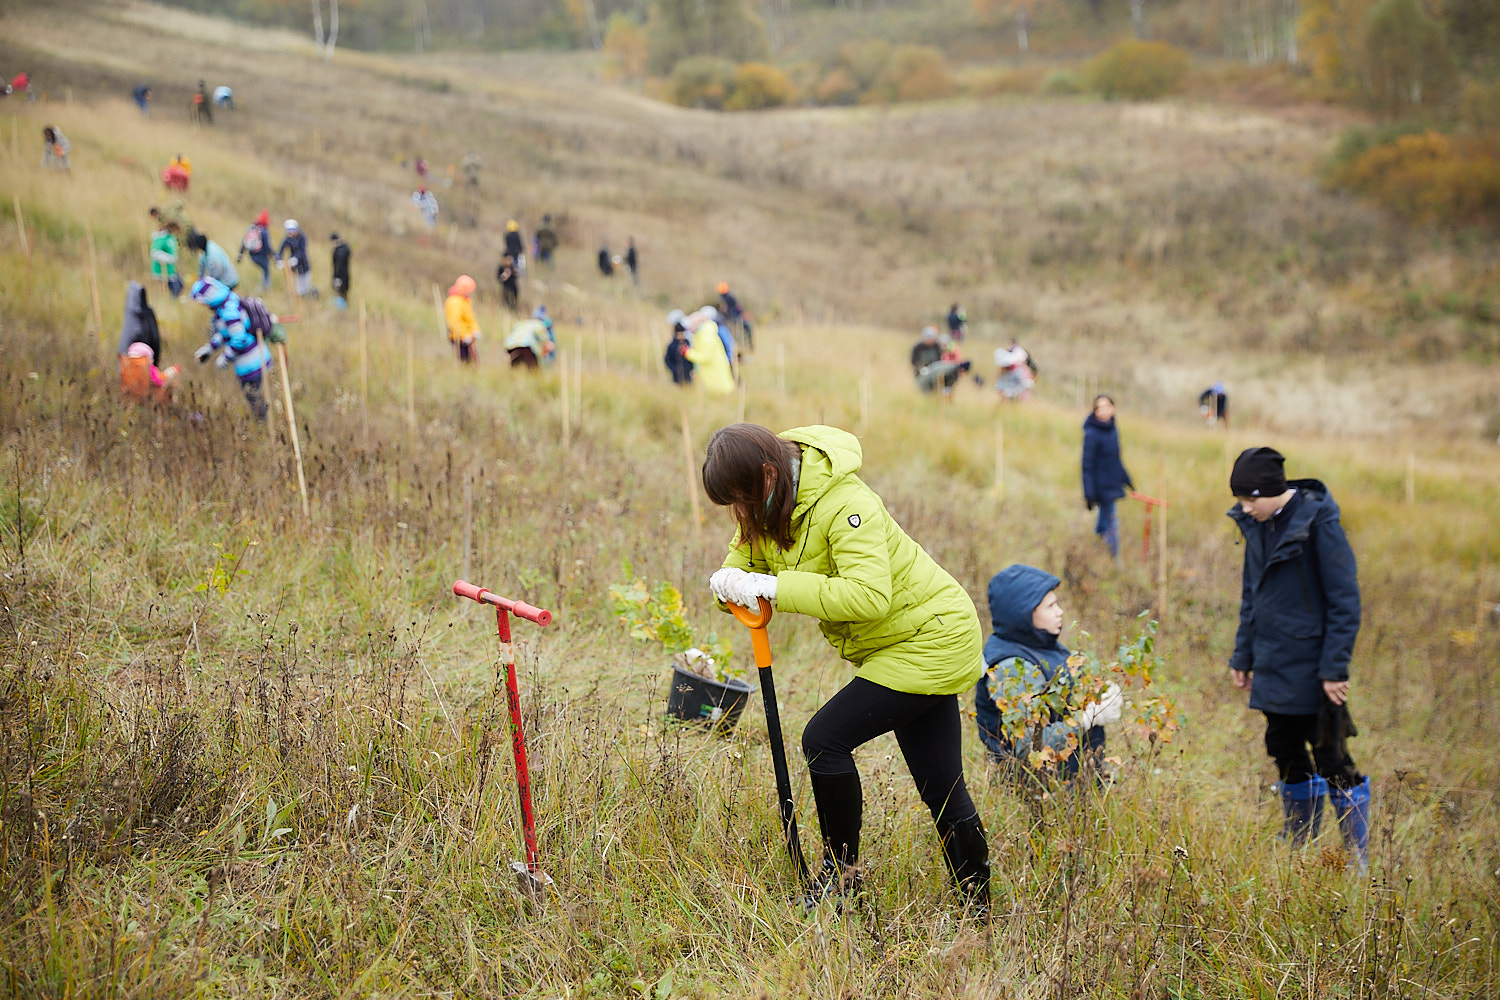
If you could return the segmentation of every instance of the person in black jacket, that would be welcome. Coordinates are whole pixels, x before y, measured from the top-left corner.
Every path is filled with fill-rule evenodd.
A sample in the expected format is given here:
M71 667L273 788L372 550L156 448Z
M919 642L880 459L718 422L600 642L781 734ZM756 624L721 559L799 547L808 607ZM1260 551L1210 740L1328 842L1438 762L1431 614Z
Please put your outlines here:
M347 300L350 289L350 260L352 253L350 245L335 232L329 236L333 244L332 253L332 284L335 305L341 310L347 309Z
M1339 508L1323 483L1315 479L1285 480L1283 456L1271 447L1244 450L1234 463L1229 485L1237 503L1228 512L1246 538L1240 618L1230 669L1234 686L1250 692L1249 707L1266 714L1265 744L1278 769L1284 816L1283 835L1296 847L1317 836L1325 792L1333 803L1345 843L1362 871L1367 865L1370 781L1357 770L1344 741L1356 733L1348 715L1349 665L1360 625L1361 610L1355 558L1341 525Z
M1122 461L1118 432L1116 428L1114 400L1106 394L1095 398L1093 412L1085 419L1081 467L1082 483L1086 506L1089 510L1098 509L1095 531L1105 542L1113 558L1119 558L1119 529L1115 503L1135 487Z

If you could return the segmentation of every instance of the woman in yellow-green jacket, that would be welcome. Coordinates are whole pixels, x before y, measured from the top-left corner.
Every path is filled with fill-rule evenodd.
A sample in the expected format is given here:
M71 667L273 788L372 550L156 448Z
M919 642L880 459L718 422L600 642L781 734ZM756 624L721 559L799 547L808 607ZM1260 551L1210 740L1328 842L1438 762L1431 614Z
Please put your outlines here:
M988 907L988 849L983 827L966 787L961 760L961 728L957 696L971 690L981 674L983 634L973 602L963 588L893 521L879 497L857 476L863 456L856 437L827 425L797 428L778 435L759 425L741 423L719 429L709 442L702 471L705 491L716 504L729 507L739 528L722 568L709 581L718 600L753 607L761 596L773 601L778 610L813 615L836 652L857 667L855 677L813 715L802 736L824 845L823 868L815 887L814 900L855 890L863 794L852 750L889 731L894 733L922 799L934 817L946 863L967 904L981 911Z

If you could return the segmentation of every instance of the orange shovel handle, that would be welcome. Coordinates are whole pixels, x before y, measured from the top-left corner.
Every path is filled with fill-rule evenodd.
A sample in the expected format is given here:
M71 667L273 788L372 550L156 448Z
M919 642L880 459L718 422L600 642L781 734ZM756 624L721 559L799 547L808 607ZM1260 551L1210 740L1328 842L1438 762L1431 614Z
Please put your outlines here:
M771 605L766 598L758 598L759 608L757 612L738 604L730 603L728 607L737 619L751 630L752 645L755 662L758 668L766 668L771 666L772 658L767 629L767 625L773 614Z

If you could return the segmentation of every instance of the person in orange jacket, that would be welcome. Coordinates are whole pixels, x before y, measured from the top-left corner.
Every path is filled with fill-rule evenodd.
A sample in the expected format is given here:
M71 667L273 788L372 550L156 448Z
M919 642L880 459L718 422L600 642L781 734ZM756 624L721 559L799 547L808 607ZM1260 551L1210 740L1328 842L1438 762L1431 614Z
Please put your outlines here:
M444 314L450 340L454 344L460 363L477 365L476 339L481 333L471 300L477 286L473 278L467 274L459 276L449 290L444 307Z

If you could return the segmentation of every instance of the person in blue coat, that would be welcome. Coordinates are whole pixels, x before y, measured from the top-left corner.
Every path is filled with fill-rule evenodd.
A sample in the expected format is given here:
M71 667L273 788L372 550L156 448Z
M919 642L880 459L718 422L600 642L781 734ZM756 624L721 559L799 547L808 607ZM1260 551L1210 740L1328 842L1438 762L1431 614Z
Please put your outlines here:
M1003 764L1025 762L1034 744L1034 732L1013 730L1004 723L995 699L1012 700L1069 684L1068 649L1060 643L1064 614L1057 597L1058 577L1030 565L1014 564L993 576L987 588L993 630L982 649L986 671L974 688L977 729L992 761ZM1059 751L1065 749L1069 735L1077 736L1077 752L1069 756L1061 769L1065 778L1077 774L1081 757L1102 751L1105 735L1103 724L1119 721L1124 696L1113 684L1104 696L1086 707L1074 726L1054 715L1041 729L1041 745Z
M1119 546L1119 529L1115 503L1135 487L1122 461L1118 432L1116 427L1114 402L1109 395L1098 395L1094 401L1093 409L1083 424L1082 485L1087 510L1098 510L1095 533L1103 539L1113 557L1118 558Z
M1234 686L1250 692L1249 708L1263 712L1267 721L1265 744L1278 769L1284 816L1283 835L1296 847L1317 836L1325 793L1333 803L1344 840L1362 870L1367 864L1370 780L1358 771L1347 749L1346 738L1356 734L1348 715L1349 667L1362 616L1355 558L1340 522L1340 510L1325 484L1315 479L1286 480L1283 455L1270 447L1256 447L1242 452L1234 463L1229 485L1237 503L1228 512L1246 538L1240 617L1230 668Z

